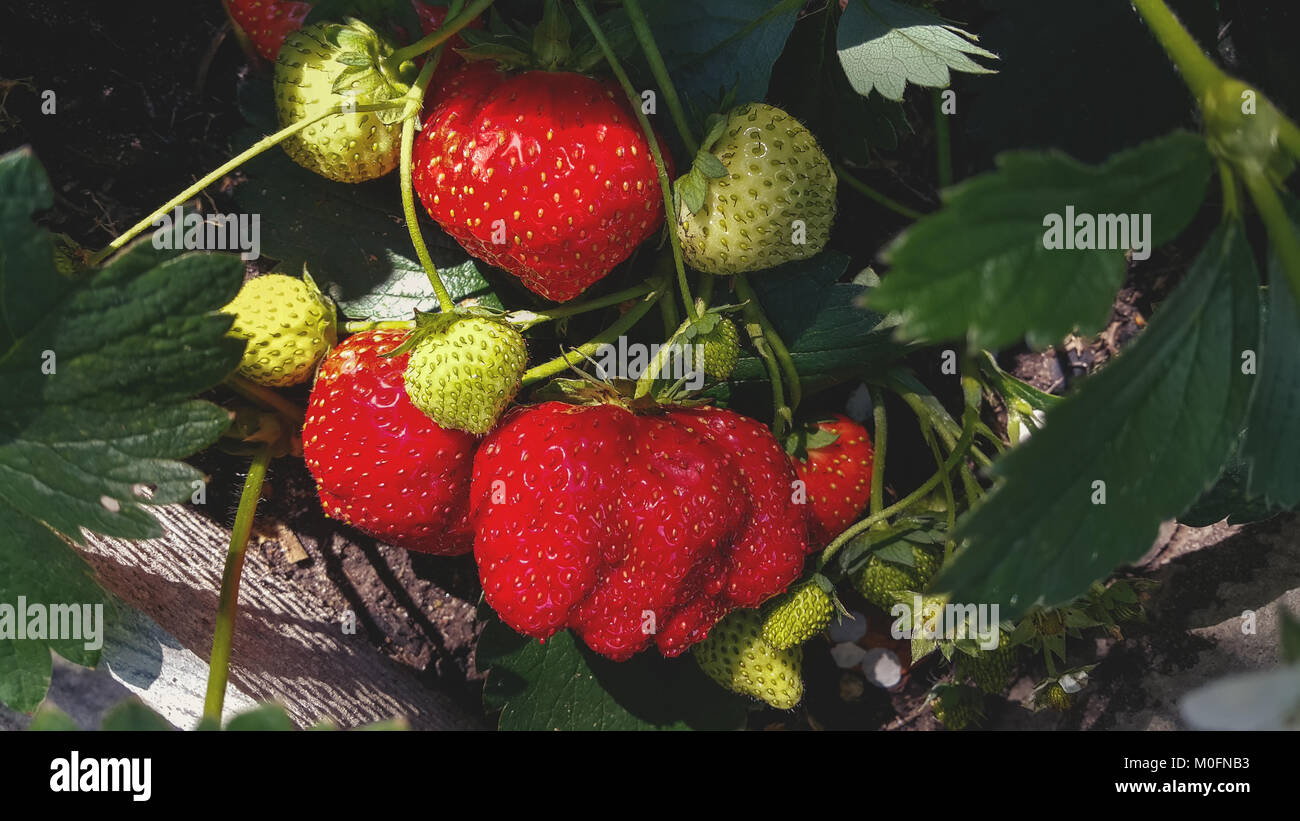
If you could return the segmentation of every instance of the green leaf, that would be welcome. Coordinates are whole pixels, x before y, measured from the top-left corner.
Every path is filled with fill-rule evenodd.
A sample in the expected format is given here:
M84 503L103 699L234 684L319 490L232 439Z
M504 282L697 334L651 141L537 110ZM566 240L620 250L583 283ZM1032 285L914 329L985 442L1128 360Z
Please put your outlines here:
M0 379L0 512L0 601L13 603L18 595L47 604L104 604L104 599L81 560L50 528L69 539L80 539L81 528L126 539L161 536L162 528L143 506L188 500L203 474L177 460L213 443L229 424L229 415L215 404L188 399L218 383L237 366L243 343L225 336L232 319L216 312L236 294L245 268L237 256L199 253L178 256L136 243L103 270L70 279L56 273L50 233L31 222L31 215L52 203L47 178L29 150L21 149L0 157ZM50 665L46 645L78 663L93 664L98 655L76 640L12 641L0 648L0 698L20 709L33 708L48 684Z
M232 717L225 727L227 731L294 731L298 728L287 713L284 707L278 704L263 704Z
M614 663L578 645L569 631L563 631L542 643L519 635L493 617L481 635L476 651L481 665L490 670L484 689L484 704L489 711L501 710L499 725L501 730L627 730L738 729L744 726L746 703L710 681L689 657L666 661L650 650L626 662Z
M997 171L973 178L944 192L945 208L913 224L885 254L893 269L870 299L875 309L903 311L902 331L908 338L932 340L966 338L972 348L995 348L1018 341L1025 333L1035 347L1052 343L1079 327L1084 334L1099 330L1109 317L1110 307L1126 270L1124 250L1050 250L1045 247L1045 225L1050 214L1063 217L1071 205L1076 215L1151 215L1149 242L1152 249L1177 236L1199 209L1212 166L1208 152L1200 136L1177 132L1116 155L1100 166L1086 166L1058 153L1014 152L999 156Z
M837 41L840 61L854 89L865 97L875 90L888 99L901 101L907 83L930 87L947 87L950 83L950 70L986 74L995 72L970 59L969 55L997 60L996 55L974 44L977 37L957 27L945 24L938 18L921 9L888 0L850 0L840 20Z
M1178 514L1216 478L1235 443L1248 406L1251 377L1241 374L1240 351L1257 344L1258 302L1254 263L1240 224L1221 225L1211 237L1184 280L1156 314L1148 329L1100 372L1084 381L1077 392L1047 412L1047 426L995 464L994 474L1005 479L959 526L953 538L970 540L935 582L938 589L952 591L955 601L999 603L1011 619L1036 603L1067 603L1120 564L1138 559L1151 545L1160 522ZM1104 504L1096 503L1098 482L1104 482Z
M1269 261L1268 318L1266 332L1259 350L1256 379L1258 383L1249 418L1242 458L1248 469L1247 485L1251 496L1261 496L1270 507L1292 508L1300 503L1300 409L1300 315L1277 256L1273 252ZM1294 223L1300 214L1300 201L1285 195L1286 207Z
M43 705L34 715L27 729L31 731L75 732L81 729L66 713L51 705Z
M1229 524L1235 525L1261 521L1276 515L1285 509L1272 504L1266 499L1250 495L1247 491L1247 467L1238 449L1227 462L1217 480L1210 489L1206 490L1187 510L1177 517L1179 523L1192 527L1204 527L1226 519Z
M897 317L886 317L858 306L869 288L862 284L837 282L848 267L849 257L836 251L826 251L810 259L785 264L753 276L750 281L764 310L786 345L801 377L834 376L872 372L901 357L909 348L892 338ZM732 376L735 381L766 379L767 373L762 361L747 351L738 362Z
M104 716L100 729L106 731L171 731L175 729L165 718L134 698L124 701L113 708Z
M680 95L704 112L711 111L721 100L723 92L734 89L736 104L764 99L773 67L781 53L801 8L805 5L803 0L714 0L705 4L694 0L657 0L643 5L654 36Z

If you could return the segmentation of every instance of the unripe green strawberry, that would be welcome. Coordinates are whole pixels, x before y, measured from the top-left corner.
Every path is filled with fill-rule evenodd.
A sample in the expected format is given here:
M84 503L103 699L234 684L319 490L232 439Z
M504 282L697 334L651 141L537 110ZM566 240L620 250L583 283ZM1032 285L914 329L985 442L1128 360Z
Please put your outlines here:
M315 117L337 105L366 105L387 102L405 94L408 86L384 64L394 48L365 24L352 19L346 26L335 23L318 23L287 35L275 65L274 90L280 126ZM291 158L304 167L335 181L356 183L380 177L398 166L400 145L400 111L338 113L324 118L281 143Z
M718 380L725 380L731 375L739 356L739 335L735 325L730 319L720 318L719 322L711 332L700 339L703 345L703 368L707 377Z
M239 373L257 384L273 387L285 387L302 383L309 379L317 363L336 341L336 320L334 308L309 278L299 279L280 274L269 274L246 281L236 297L221 310L236 317L228 335L247 340L247 345L239 366Z
M525 342L517 330L505 322L488 316L454 314L430 316L426 327L416 332L405 376L406 389L412 403L441 427L480 434L490 430L520 389L527 358Z
M1014 674L1017 656L1016 648L1009 645L1009 636L1004 633L998 647L988 650L980 650L975 657L959 652L957 664L957 675L962 678L968 677L983 691L990 694L997 694L1003 692L1009 684Z
M1063 712L1070 710L1074 704L1074 695L1066 692L1059 682L1053 682L1038 697L1039 703L1044 704L1053 709Z
M762 625L762 638L776 650L784 650L801 645L825 628L829 624L834 611L834 606L830 594L813 578L797 585L780 600L767 616Z
M873 555L865 566L853 576L854 587L870 602L887 611L896 603L896 594L922 591L937 572L941 563L941 558L937 551L913 545L914 567L908 567Z
M836 177L830 163L811 132L785 111L762 103L749 103L730 110L720 128L720 136L704 149L716 159L698 160L690 173L683 177L677 228L686 263L703 272L727 275L760 270L818 254L827 242L836 209ZM697 208L701 186L707 184L702 205Z
M762 617L757 610L736 610L713 627L705 639L692 648L697 662L703 671L722 686L732 691L758 699L778 709L791 710L801 701L803 693L802 670L802 649L796 646L785 650L774 649L762 637Z
M938 689L939 693L931 702L931 707L936 718L949 730L962 730L979 724L984 720L983 707L983 695L977 689L963 685L943 685Z

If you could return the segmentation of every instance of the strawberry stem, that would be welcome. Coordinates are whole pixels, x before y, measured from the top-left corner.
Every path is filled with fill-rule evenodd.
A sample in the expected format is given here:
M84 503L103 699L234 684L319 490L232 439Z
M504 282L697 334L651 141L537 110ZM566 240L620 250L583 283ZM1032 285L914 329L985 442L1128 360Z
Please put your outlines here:
M1192 94L1199 101L1219 83L1226 79L1225 75L1201 49L1163 0L1133 0L1133 5L1181 73Z
M293 425L295 430L301 430L304 423L304 413L302 409L273 390L255 383L234 372L224 380L225 385L237 393L268 409L276 412Z
M759 325L790 387L790 409L791 413L797 410L802 398L802 391L800 378L791 356L777 331L763 311L757 296L750 285L746 275L736 275L735 286L738 295L743 302L742 312L747 320L755 322Z
M353 334L378 330L414 330L416 323L412 320L389 320L385 321L367 320L360 321L347 321L342 325L344 334Z
M664 295L668 286L668 280L665 276L657 279L652 290L643 297L640 302L607 328L576 349L580 353L563 355L529 369L522 377L522 385L528 385L542 381L562 372L574 364L582 360L583 356L594 356L602 345L616 343L618 338L634 326Z
M634 398L640 398L649 394L659 374L669 359L677 350L690 323L688 322L683 323L673 332L664 345L660 347L655 356L637 381L634 393Z
M1245 174L1244 179L1245 186L1265 226L1271 244L1286 276L1293 298L1300 304L1300 234L1287 215L1285 207L1269 179L1261 174Z
M870 187L853 176L844 166L836 164L833 169L839 179L864 196L906 218L915 221L925 216L923 213L903 205Z
M699 146L690 127L681 102L662 57L647 20L637 0L623 0L623 6L631 22L634 33L648 62L651 71L669 108L670 114L689 157L694 157L698 151Z
M213 639L207 688L204 704L203 720L220 726L228 679L233 636L238 609L238 594L246 547L270 458L269 448L262 448L253 457L244 484L234 525L232 529L220 593Z
M887 417L883 394L879 387L872 386L871 393L873 404L874 436L873 459L871 479L870 504L869 512L873 515L879 513L883 506L884 469L885 465L888 432Z
M641 101L599 24L584 0L574 0L575 5L600 47L608 64L618 80L628 99L630 107L640 123L656 165L664 205L665 221L682 298L689 318L697 320L698 314L686 277L679 239L672 223L674 211L672 190L658 138L648 118L641 107Z
M780 440L784 433L787 423L793 424L793 413L786 403L781 376L781 369L764 334L762 326L754 317L748 307L751 303L745 302L746 307L743 311L745 318L744 326L755 349L759 354L767 369L772 392L774 412L772 426L773 435Z
M106 247L88 258L87 264L91 266L97 265L154 224L155 220L168 213L247 161L280 143L302 130L327 117L344 112L344 105L332 107L316 116L301 120L263 138L199 180L137 223L125 233L115 239ZM397 107L403 103L390 101L381 103L349 105L346 109L348 113L361 113L387 110Z
M441 310L445 315L455 310L455 304L440 277L430 255L420 229L413 190L412 173L412 154L415 125L429 81L441 58L441 47L426 62L406 97L414 106L414 114L403 121L400 151L400 187L405 220L416 254L436 295Z
M423 54L441 45L467 26L477 17L491 6L496 0L476 0L463 11L450 20L445 21L441 27L411 44L395 51L388 59L392 67L396 67Z
M656 286L654 280L647 280L635 285L585 302L566 304L543 311L517 310L509 312L505 317L505 321L517 326L522 331L544 323L574 316L612 306L642 296L655 290Z
M663 329L665 338L671 337L675 330L682 323L674 301L669 299L659 301L664 328Z

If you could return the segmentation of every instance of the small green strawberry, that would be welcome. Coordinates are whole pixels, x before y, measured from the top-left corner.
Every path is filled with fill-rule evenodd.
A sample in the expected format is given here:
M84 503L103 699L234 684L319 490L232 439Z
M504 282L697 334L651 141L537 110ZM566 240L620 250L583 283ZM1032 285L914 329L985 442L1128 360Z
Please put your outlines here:
M1003 692L1009 684L1015 672L1017 657L1017 649L1010 644L1010 636L1004 632L998 647L988 650L978 650L978 655L973 657L963 652L958 654L957 667L957 674L959 678L969 677L980 689L989 694L997 694Z
M802 649L797 646L784 650L773 649L762 637L762 617L757 610L736 610L718 623L703 641L695 645L692 650L701 669L714 680L726 689L761 700L778 709L785 710L793 709L803 697L802 666Z
M831 585L822 577L815 577L797 585L780 598L762 624L762 638L775 650L785 650L802 644L826 628L830 622L834 611L834 602L827 588Z
M302 383L309 379L316 365L336 341L336 315L332 304L319 290L309 276L299 279L281 274L267 274L247 281L233 300L221 310L236 317L228 335L248 341L239 366L239 373L257 384L273 387L285 387Z
M1074 705L1074 695L1066 691L1059 682L1053 682L1036 697L1039 704L1044 704L1052 709L1063 712L1070 710Z
M713 127L690 172L680 179L677 187L680 197L677 228L685 261L698 271L726 275L760 270L818 254L827 242L836 209L836 178L831 164L810 131L783 110L761 103L749 103L733 109Z
M720 312L725 309L713 308L693 321L686 331L687 344L695 345L696 362L707 377L716 380L725 380L730 376L739 357L739 334L735 324Z
M865 566L853 576L854 587L870 602L887 611L897 602L897 594L922 591L937 572L941 563L940 553L936 550L913 545L914 567L908 567L873 555Z
M274 90L280 126L315 117L337 105L372 105L394 100L405 94L409 87L387 63L394 47L364 23L351 19L347 25L320 22L287 35L275 65ZM394 169L399 162L401 109L353 112L330 115L283 141L284 149L295 162L331 180L354 183L375 179Z
M489 431L520 389L527 361L526 345L518 330L502 320L486 315L457 313L422 315L420 321L423 326L413 334L411 343L398 350L411 350L405 377L406 390L413 404L441 427L479 434Z
M931 707L935 716L947 729L956 731L979 725L984 719L984 696L978 689L964 685L940 685L935 688L936 695L931 702Z

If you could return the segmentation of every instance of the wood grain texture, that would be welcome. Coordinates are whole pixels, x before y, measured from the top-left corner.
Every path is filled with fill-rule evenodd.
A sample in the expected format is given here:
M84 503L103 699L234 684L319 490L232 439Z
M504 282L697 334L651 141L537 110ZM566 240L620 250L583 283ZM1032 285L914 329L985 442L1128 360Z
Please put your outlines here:
M249 549L243 574L230 677L232 703L275 700L283 703L300 727L327 720L345 728L399 716L416 729L476 729L482 725L445 694L417 680L414 672L380 655L361 632L349 635L343 629L344 614L272 573L258 551ZM106 646L105 658L115 676L179 726L192 726L200 715L213 625L229 531L183 505L169 505L152 509L167 533L157 540L128 541L86 534L83 554L96 570L103 585L162 629L155 631L146 620L127 618L125 635Z

